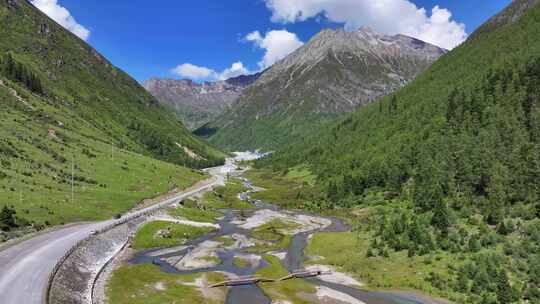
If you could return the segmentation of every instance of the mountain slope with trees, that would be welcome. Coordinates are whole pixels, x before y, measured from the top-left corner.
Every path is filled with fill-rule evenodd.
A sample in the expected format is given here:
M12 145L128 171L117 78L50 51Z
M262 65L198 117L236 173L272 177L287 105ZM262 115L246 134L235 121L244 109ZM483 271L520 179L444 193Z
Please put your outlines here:
M132 78L114 66L86 43L57 24L25 0L0 0L0 209L0 243L8 231L31 226L36 229L49 225L109 218L127 210L143 199L177 188L184 189L207 176L194 168L217 165L224 161L225 154L207 143L195 137L186 129Z
M187 166L199 167L221 163L224 155L216 149L194 137L148 93L135 80L114 66L95 50L83 41L54 22L27 1L19 0L1 0L0 5L0 56L5 77L13 81L22 83L34 93L40 95L44 101L73 114L73 123L78 126L86 125L100 132L103 141L112 141L128 147L133 151ZM185 147L199 155L199 159L193 158L178 145ZM62 121L66 126L69 121Z
M333 30L324 30L316 35L306 44L269 68L250 86L243 93L228 111L209 124L197 130L196 134L210 135L210 141L226 149L252 149L261 148L272 150L288 144L292 138L305 136L317 127L359 107L367 104L379 97L395 91L412 80L442 55L446 51L426 42L402 35L389 36L378 33L366 27L349 33L343 29Z
M448 269L444 275L433 274L426 278L437 291L449 294L459 303L511 303L528 300L532 303L540 302L540 237L540 40L540 6L536 0L516 0L504 11L489 21L464 44L442 57L429 69L409 85L393 94L358 110L326 130L320 130L316 136L303 140L257 163L283 172L301 164L308 166L317 179L317 185L325 189L326 195L307 203L310 207L337 208L365 207L372 212L369 223L372 240L369 256L390 256L407 250L409 257L450 254L459 255L462 261Z

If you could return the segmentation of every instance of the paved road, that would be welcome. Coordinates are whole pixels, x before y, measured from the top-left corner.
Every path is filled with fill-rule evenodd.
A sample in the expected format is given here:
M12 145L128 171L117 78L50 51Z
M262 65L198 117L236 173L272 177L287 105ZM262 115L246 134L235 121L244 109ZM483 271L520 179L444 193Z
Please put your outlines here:
M0 304L40 304L44 303L48 278L54 266L69 249L79 241L89 236L92 232L115 222L115 219L96 223L76 225L49 232L23 242L0 252ZM211 181L195 188L177 195L151 207L127 214L126 216L131 216L158 209L171 204L214 186L223 183L223 176L219 174L222 170L217 168L208 170L214 177Z

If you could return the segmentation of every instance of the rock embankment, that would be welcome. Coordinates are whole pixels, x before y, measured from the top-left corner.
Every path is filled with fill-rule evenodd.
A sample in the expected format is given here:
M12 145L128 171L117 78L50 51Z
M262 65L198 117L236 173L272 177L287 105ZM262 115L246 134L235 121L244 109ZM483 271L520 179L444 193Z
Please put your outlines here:
M49 303L60 304L92 304L92 291L94 283L101 270L127 243L132 235L145 220L143 216L140 218L118 226L104 233L95 236L86 241L73 252L65 261L59 269L51 285L49 296Z

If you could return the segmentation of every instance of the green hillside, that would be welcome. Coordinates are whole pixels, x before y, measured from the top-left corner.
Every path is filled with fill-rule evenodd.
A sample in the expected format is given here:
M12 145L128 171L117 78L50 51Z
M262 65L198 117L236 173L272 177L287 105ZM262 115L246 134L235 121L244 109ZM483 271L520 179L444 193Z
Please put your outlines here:
M0 207L9 206L17 212L18 225L22 226L33 220L37 225L66 223L73 221L102 219L127 210L140 200L177 188L185 188L206 177L198 171L186 167L197 168L222 164L225 154L190 134L172 115L158 105L154 100L136 81L114 66L84 42L52 21L25 0L0 0L0 169ZM71 193L72 175L74 187L73 198ZM14 227L0 227L4 231ZM0 217L7 217L7 210Z
M372 239L368 256L380 254L390 258L404 250L411 258L418 255L439 255L441 263L446 263L444 255L459 256L461 262L449 262L446 273L426 276L431 285L429 292L450 296L459 303L511 303L528 299L533 303L540 301L540 172L540 28L540 7L537 1L513 1L509 8L490 21L461 46L445 55L412 83L394 94L358 110L316 136L293 145L257 164L283 172L300 164L306 164L317 178L317 185L326 189L326 195L318 199L343 208L360 207L373 212L367 228Z
M40 81L43 92L38 92L44 102L71 114L69 120L73 119L73 125L80 127L83 133L86 127L101 132L97 137L108 143L112 141L127 147L133 151L167 161L192 167L203 167L221 163L224 155L217 150L195 138L170 114L159 106L153 97L148 93L133 79L110 63L95 50L78 38L58 25L26 1L0 1L0 56L5 60L9 57L24 69L36 77ZM187 154L177 143L201 156L195 159Z

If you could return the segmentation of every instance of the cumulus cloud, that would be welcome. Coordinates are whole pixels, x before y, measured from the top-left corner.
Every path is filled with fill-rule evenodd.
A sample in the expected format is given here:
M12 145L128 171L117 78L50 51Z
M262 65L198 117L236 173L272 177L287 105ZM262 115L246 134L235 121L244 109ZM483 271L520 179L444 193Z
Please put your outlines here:
M383 33L392 34L405 34L448 49L452 49L464 41L467 36L464 24L452 20L452 13L448 10L437 6L433 7L430 14L423 8L419 8L409 0L316 0L264 0L272 13L272 22L292 23L322 16L333 22L344 23L346 30L353 30L365 25Z
M179 65L171 70L172 73L182 77L193 79L195 80L211 78L215 72L211 69L204 67L194 65L190 63L185 63L180 65Z
M238 61L238 62L233 63L231 67L226 69L220 73L219 74L218 78L222 80L223 80L243 75L251 74L253 72L251 72L245 67L244 66L242 62Z
M179 65L171 70L171 74L172 73L181 77L190 79L195 80L225 80L237 76L251 74L252 72L244 66L242 62L239 61L232 64L231 67L227 68L220 72L214 70L210 68L194 65L190 63L186 63Z
M299 39L296 34L289 32L286 30L273 30L268 32L263 37L259 31L252 32L245 36L245 40L252 42L258 47L265 50L265 54L259 64L262 69L266 68L272 65L277 61L285 57L304 44Z
M59 24L76 35L80 38L84 40L88 39L90 35L90 31L82 25L78 23L67 9L63 7L58 4L57 0L32 0L31 2L32 4Z

